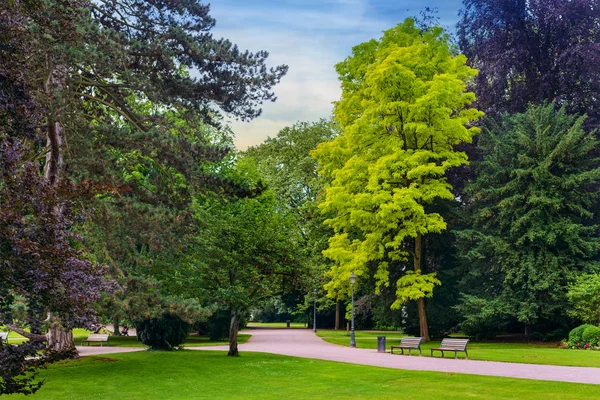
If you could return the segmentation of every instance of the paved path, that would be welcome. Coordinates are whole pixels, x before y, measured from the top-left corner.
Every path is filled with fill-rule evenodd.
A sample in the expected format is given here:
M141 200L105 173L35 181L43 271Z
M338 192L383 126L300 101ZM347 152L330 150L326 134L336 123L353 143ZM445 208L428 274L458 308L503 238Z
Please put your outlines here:
M308 358L401 369L459 373L532 379L596 384L600 384L600 368L556 366L533 364L528 364L456 359L447 359L413 356L392 355L388 353L377 353L376 350L351 348L328 343L319 338L310 329L270 329L256 328L249 331L253 335L246 343L239 346L240 351L261 352ZM212 346L210 347L196 347L195 350L227 350L228 346Z

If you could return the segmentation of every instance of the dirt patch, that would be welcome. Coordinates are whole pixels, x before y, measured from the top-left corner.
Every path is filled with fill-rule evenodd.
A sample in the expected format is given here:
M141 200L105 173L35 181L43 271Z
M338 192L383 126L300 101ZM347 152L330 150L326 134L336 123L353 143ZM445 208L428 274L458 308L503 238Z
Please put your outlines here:
M94 357L97 361L110 363L115 362L116 362L119 360L107 357Z
M540 358L540 356L534 355L526 355L523 357L527 358L531 358L533 359Z

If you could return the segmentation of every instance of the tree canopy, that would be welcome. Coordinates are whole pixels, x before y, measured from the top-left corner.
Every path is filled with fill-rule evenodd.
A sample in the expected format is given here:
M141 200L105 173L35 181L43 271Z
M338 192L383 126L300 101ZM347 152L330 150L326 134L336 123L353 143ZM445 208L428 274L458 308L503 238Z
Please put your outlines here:
M466 155L453 149L456 144L470 141L479 128L467 126L483 114L470 106L476 97L465 88L477 72L466 65L466 57L453 54L448 37L439 26L421 31L410 18L403 23L386 31L380 40L371 40L353 48L353 54L337 66L343 91L341 100L335 104L335 118L341 126L342 134L331 142L321 144L313 154L319 162L320 171L332 180L326 191L326 197L321 206L325 212L331 212L335 215L326 221L335 231L324 254L335 262L327 288L331 295L348 289L348 276L354 271L359 278L370 274L370 266L375 265L376 285L389 285L389 268L413 254L414 272L408 272L397 281L397 308L406 300L418 300L420 309L421 335L429 339L422 298L431 296L434 284L440 284L433 274L422 273L421 256L421 238L424 234L441 232L446 226L441 214L427 212L425 206L437 198L453 199L451 188L445 177L446 170L468 163ZM406 245L409 238L414 239L413 246Z

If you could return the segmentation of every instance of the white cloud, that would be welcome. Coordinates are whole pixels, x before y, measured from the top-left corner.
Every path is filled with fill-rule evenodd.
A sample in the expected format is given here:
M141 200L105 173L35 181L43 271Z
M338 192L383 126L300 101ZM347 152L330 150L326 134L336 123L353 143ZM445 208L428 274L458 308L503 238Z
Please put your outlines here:
M241 149L260 143L268 137L275 137L279 130L298 121L313 121L331 116L332 102L338 100L341 92L334 66L350 54L353 46L370 39L380 37L382 31L425 8L419 0L407 0L399 4L397 0L298 0L273 1L261 0L214 0L211 4L211 15L218 21L213 31L214 36L227 38L240 47L251 51L266 50L270 53L268 65L288 64L289 72L275 88L277 102L263 105L263 115L248 123L232 122L232 128L236 135L236 146Z

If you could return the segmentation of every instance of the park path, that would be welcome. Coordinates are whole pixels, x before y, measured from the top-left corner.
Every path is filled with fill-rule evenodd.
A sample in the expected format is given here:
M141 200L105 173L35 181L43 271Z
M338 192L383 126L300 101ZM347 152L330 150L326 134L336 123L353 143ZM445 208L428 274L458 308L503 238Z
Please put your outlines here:
M600 384L600 368L541 365L458 359L447 359L413 356L405 356L387 353L379 353L375 350L346 347L325 342L308 329L276 329L254 328L246 332L252 335L246 343L238 345L240 352L246 351L271 353L297 357L317 359L391 368L410 370L432 371L530 379L595 384ZM227 350L228 346L211 346L205 347L187 348L197 350Z

